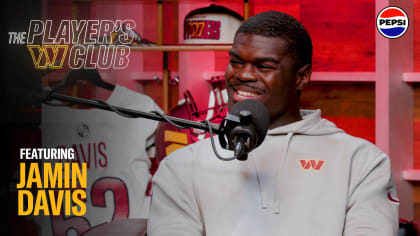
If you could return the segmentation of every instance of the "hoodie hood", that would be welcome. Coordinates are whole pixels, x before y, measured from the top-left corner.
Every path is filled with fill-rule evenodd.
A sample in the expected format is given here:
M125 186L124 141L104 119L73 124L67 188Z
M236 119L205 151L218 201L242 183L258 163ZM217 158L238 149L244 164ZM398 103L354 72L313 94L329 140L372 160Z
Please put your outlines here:
M318 108L318 110L300 110L301 116L302 116L302 120L283 126L277 127L273 129L269 129L267 133L269 135L279 135L292 133L294 134L317 135L324 135L336 133L345 132L341 129L337 128L335 124L325 119L321 118L321 112Z

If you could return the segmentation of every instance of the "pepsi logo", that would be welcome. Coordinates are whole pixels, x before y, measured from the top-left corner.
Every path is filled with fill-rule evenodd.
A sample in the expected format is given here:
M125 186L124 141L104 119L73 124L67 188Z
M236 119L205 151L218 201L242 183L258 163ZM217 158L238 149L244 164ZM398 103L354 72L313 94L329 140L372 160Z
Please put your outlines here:
M377 17L376 23L378 32L381 33L384 37L393 39L401 37L407 31L409 24L409 20L407 15L401 8L397 7L386 7L380 11Z

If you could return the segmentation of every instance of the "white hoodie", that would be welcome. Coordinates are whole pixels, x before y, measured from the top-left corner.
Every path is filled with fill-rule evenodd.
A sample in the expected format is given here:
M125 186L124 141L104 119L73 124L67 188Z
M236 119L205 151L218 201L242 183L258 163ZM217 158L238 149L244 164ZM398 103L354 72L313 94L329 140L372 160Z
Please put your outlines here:
M247 161L220 161L213 153L209 138L174 152L162 162L153 180L153 194L148 226L148 236L190 236L194 235L219 236L252 236L261 235L296 236L376 235L380 236L397 235L398 227L398 203L392 178L389 158L374 145L364 140L350 136L330 122L320 117L321 111L302 111L303 120L270 130L261 146L251 152ZM224 150L217 145L218 152L226 157L233 156L232 152Z

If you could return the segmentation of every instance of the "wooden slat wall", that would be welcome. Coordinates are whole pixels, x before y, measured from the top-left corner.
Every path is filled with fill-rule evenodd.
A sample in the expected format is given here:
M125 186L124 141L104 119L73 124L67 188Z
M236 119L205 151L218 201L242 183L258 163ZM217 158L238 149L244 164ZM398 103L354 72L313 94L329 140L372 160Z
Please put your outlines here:
M414 118L415 122L414 127L414 168L420 169L420 87L419 83L414 83ZM420 0L414 0L414 20L410 20L413 22L412 27L414 27L414 71L420 72L420 13Z
M303 90L301 97L301 107L305 109L321 109L323 117L324 117L334 122L340 128L352 135L366 139L374 143L375 141L375 92L374 83L336 82L310 82L309 86Z
M420 84L415 82L414 87L414 148L414 169L420 169ZM420 72L420 18L420 0L414 0L414 20L410 18L411 22L411 27L414 27L414 72ZM414 183L414 219L418 221L420 220L420 183Z
M178 11L177 3L173 2L165 2L163 5L163 16L164 20L163 29L163 44L174 44L178 43L178 28L179 30L177 14ZM151 41L156 42L158 33L157 20L157 7L156 2L144 3L144 9L143 22L148 22L143 24L144 29L144 33L143 37ZM142 52L144 60L143 64L145 72L161 72L163 67L163 53L159 52ZM143 92L154 99L154 101L162 107L163 101L162 86L162 82L150 81L145 80L141 82L143 87ZM175 84L169 84L169 95L168 108L170 109L176 106L178 98L178 86ZM178 71L178 57L176 52L168 53L168 67L170 72L174 72ZM182 33L182 26L181 31Z
M419 169L420 169L420 84L417 83L413 85L414 87L414 118L415 122L414 127L414 168Z
M164 22L163 29L163 44L178 44L178 31L183 32L183 26L178 26L177 21L178 23L177 13L178 9L176 3L172 2L164 2L163 7ZM156 42L157 38L157 21L156 17L157 11L157 7L155 2L148 2L144 4L144 12L143 21L148 23L143 23L144 30L144 34L141 36L151 41ZM160 72L162 69L162 53L154 52L144 52L144 58L148 58L144 62L144 72ZM171 72L178 71L178 59L175 52L173 53L169 53L169 68Z
M301 21L312 35L314 47L314 71L375 71L375 2L364 0L347 0L343 1L325 0L319 1L301 0Z
M416 169L420 169L420 84L417 83L413 85L414 87L414 141L414 168ZM413 183L414 185L413 189L414 195L414 219L418 221L419 219L420 221L420 183Z
M294 0L290 1L286 0L277 1L271 0L259 0L253 2L253 7L250 12L254 14L264 11L272 9L285 12L295 17L302 22L309 32L313 40L314 48L314 54L313 63L314 71L331 71L335 72L354 71L375 71L375 22L376 18L375 13L375 0L345 0L341 1L329 0L311 1L313 0Z
M163 103L162 85L162 81L146 80L138 82L141 83L142 91L145 94L151 97L155 102L158 105ZM169 95L170 93L168 104L169 110L177 106L178 102L178 86L174 84L173 84L169 86Z
M419 72L420 72L420 0L414 0L414 20L410 19L412 24L411 27L414 27L414 71Z

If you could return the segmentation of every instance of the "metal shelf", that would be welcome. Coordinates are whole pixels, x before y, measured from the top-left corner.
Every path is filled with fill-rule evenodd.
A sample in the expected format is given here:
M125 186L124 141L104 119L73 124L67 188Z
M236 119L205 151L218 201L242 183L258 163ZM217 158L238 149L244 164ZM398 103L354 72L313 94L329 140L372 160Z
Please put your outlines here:
M416 181L420 181L420 170L418 169L407 169L402 171L402 176L404 180L418 182Z
M403 81L408 82L420 82L420 72L407 72L403 73Z

